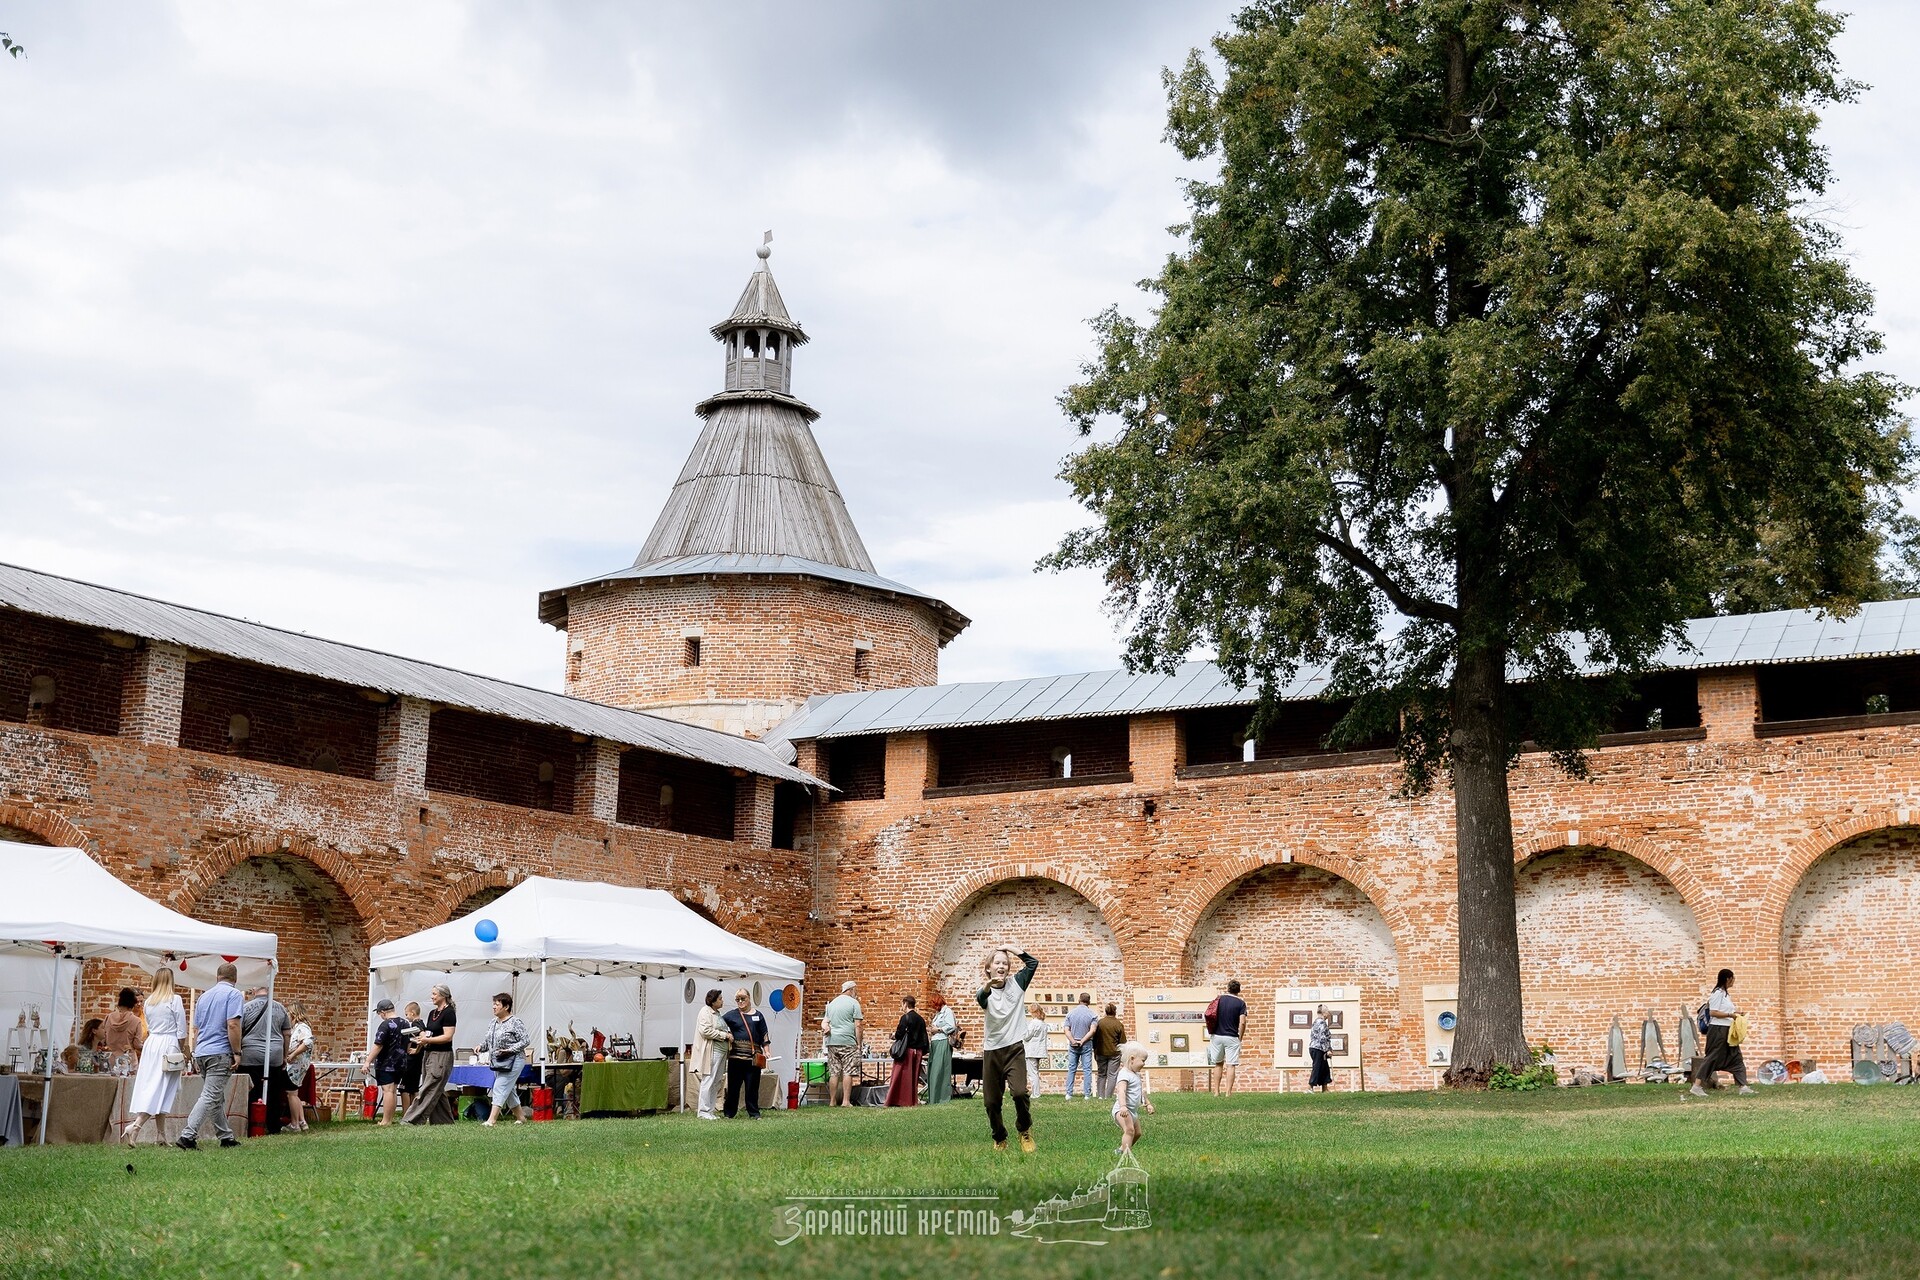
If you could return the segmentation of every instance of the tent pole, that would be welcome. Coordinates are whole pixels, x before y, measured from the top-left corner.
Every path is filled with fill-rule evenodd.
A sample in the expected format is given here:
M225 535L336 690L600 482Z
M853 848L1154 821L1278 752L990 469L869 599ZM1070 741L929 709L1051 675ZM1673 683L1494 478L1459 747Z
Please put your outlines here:
M42 1093L38 1145L46 1145L46 1136L50 1120L53 1071L53 1052L51 1047L53 1023L57 1021L57 1007L60 982L58 968L60 961L60 951L56 949L53 955L53 979L48 1018L42 1027L46 1043L45 1074Z
M273 1024L272 1013L274 1000L275 970L270 964L264 1015L266 1035L263 1051L261 1091L260 1100L264 1109L267 1105L269 1084L273 1074L272 1061ZM270 1114L263 1121L263 1137L266 1125L272 1118Z
M546 1084L547 1059L544 1036L547 1016L546 996L547 992L547 960L543 957L541 961L540 980L540 1013L541 1037L535 1041L536 1049L540 1057L540 1081L543 1088Z
M685 1113L685 1095L690 1076L690 1054L688 1050L686 1016L688 1002L685 997L683 982L682 987L682 1007L679 1021L681 1033L681 1051L679 1055L681 1068L678 1112ZM686 981L694 981L691 977Z

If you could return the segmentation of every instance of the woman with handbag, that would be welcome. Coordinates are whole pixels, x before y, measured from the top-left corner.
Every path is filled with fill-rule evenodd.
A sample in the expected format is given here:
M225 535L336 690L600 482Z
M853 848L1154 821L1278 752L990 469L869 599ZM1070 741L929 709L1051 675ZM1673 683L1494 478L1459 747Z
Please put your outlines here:
M525 1110L520 1104L517 1087L530 1037L522 1020L512 1014L513 998L507 991L493 996L494 1023L490 1024L476 1051L479 1060L492 1068L491 1112L484 1126L493 1127L504 1109L514 1110L516 1125L525 1121Z
M769 1036L766 1019L752 1004L750 993L744 988L736 991L735 1008L724 1015L724 1021L730 1035L727 1057L727 1078L724 1113L729 1120L737 1115L742 1093L745 1094L747 1112L750 1118L760 1118L759 1101L761 1074L768 1060L765 1051Z
M920 1066L930 1047L927 1023L916 1007L916 997L909 995L903 998L904 1011L898 1023L890 1053L894 1063L884 1104L889 1107L909 1107L917 1104Z
M145 1005L147 1036L127 1108L135 1116L123 1139L134 1146L148 1120L155 1120L156 1142L166 1142L163 1118L172 1111L186 1066L184 1039L189 1031L182 1001L176 993L172 969L164 965L157 969Z
M287 1009L292 1025L289 1033L283 1068L289 1116L286 1132L306 1132L309 1126L305 1118L305 1107L318 1104L312 1064L315 1050L314 1038L303 1004L296 1000L288 1002Z
M721 1016L722 993L720 989L709 989L696 1024L692 1063L694 1072L701 1080L698 1096L697 1117L704 1120L719 1120L722 1082L726 1075L727 1048L733 1038Z

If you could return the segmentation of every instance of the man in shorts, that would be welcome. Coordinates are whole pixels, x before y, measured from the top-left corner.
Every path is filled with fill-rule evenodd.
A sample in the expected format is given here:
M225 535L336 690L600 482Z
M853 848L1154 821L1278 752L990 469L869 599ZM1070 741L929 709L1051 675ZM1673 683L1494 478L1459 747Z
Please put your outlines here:
M854 994L856 983L850 980L843 983L840 995L825 1005L821 1025L826 1034L825 1050L827 1059L829 1105L836 1105L836 1083L839 1091L837 1105L851 1106L851 1089L859 1074L859 1028L863 1015L861 1006Z
M1237 979L1227 983L1227 990L1217 998L1215 1028L1208 1046L1208 1063L1215 1070L1211 1072L1213 1091L1224 1097L1231 1097L1235 1086L1242 1039L1248 1014L1248 1006L1240 996L1241 984Z

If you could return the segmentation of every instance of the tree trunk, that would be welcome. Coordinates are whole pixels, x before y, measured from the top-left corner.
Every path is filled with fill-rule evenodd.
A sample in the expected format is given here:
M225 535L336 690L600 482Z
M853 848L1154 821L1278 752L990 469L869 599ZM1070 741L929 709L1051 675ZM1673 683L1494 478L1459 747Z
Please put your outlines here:
M1523 1065L1530 1060L1524 1031L1515 906L1515 879L1506 751L1505 651L1478 642L1465 627L1452 693L1451 768L1455 800L1459 965L1459 1020L1447 1082L1461 1087L1482 1084L1496 1064Z

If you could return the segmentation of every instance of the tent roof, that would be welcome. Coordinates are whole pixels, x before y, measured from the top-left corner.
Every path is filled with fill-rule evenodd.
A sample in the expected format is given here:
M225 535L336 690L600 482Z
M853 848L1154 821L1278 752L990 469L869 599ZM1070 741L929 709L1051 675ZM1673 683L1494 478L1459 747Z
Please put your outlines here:
M37 846L0 839L0 884L7 887L0 899L0 954L48 957L55 953L49 943L59 943L67 957L98 957L151 967L167 960L186 961L186 979L196 987L210 984L215 967L226 958L270 962L277 956L277 935L206 924L159 904L123 882L79 848Z
M370 964L385 979L405 970L525 972L547 962L549 973L670 975L685 971L728 976L770 976L790 980L804 978L805 964L727 932L664 891L532 876L497 899L465 917L371 948ZM483 944L473 932L480 917L493 921L499 930L496 941Z

